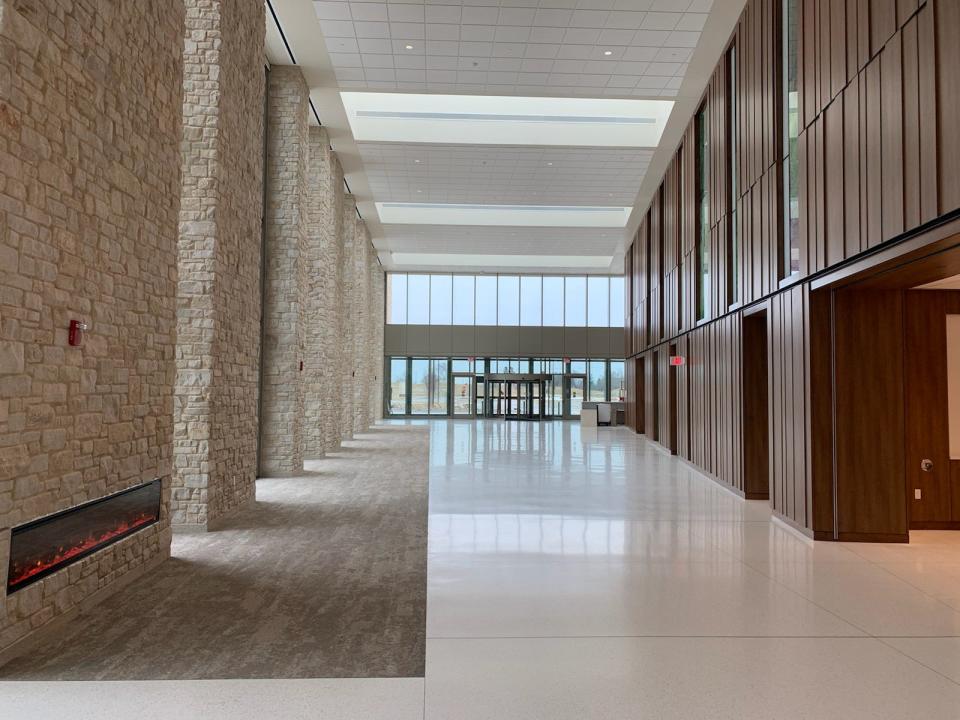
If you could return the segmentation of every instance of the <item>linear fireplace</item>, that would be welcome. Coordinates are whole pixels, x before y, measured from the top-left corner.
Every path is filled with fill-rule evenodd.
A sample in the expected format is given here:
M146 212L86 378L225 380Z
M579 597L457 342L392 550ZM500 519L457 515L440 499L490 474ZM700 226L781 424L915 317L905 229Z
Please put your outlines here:
M158 521L160 516L161 482L159 478L152 481L13 528L11 532L10 558L6 593L12 593L86 556Z

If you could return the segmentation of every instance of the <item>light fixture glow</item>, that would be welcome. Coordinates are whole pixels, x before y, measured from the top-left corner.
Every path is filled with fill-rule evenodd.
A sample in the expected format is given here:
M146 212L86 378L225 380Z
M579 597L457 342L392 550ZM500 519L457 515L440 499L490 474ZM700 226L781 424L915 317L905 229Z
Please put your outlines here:
M612 51L608 50L603 53L606 56L610 56L612 55Z
M432 203L377 202L376 207L381 222L388 224L401 224L478 226L624 228L632 209L628 207L586 206L512 205L483 205Z
M405 49L410 50L411 50L413 49L413 45L407 44L406 46L405 44Z
M548 255L510 255L439 253L414 253L392 252L391 257L395 266L493 267L510 268L560 268L583 269L604 269L609 267L613 256L606 255L572 256Z
M673 100L655 100L590 98L557 98L357 92L340 92L354 138L358 141L458 144L621 147L656 147L673 107Z

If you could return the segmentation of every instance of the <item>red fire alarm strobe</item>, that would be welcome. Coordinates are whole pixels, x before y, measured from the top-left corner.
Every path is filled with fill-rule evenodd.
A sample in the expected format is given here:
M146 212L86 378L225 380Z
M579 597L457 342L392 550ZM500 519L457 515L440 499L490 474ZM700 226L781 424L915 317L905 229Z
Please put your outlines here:
M81 345L83 333L88 328L87 324L79 320L71 320L69 325L68 342L70 346L77 346Z
M682 356L670 356L669 360L671 366L681 366L685 364L685 358Z

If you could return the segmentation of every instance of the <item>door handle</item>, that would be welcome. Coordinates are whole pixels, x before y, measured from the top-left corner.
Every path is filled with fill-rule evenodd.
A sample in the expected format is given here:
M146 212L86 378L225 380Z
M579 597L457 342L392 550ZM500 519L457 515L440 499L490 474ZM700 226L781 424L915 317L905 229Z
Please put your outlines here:
M921 460L920 467L923 472L932 472L934 464L932 460L926 458Z

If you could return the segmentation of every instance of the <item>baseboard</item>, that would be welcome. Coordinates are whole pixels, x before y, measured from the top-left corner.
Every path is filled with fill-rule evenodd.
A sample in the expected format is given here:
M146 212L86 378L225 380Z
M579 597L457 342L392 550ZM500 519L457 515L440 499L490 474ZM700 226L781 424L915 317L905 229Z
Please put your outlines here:
M127 573L108 585L96 591L69 610L55 617L45 624L32 631L29 635L0 650L0 667L34 650L41 644L61 633L72 623L111 596L137 580L170 558L170 545L166 543L161 552L143 564Z
M772 521L787 530L796 535L802 540L808 543L814 540L821 539L816 537L816 533L810 529L799 525L799 524L775 510L772 510Z
M815 539L819 540L849 542L895 543L909 543L909 533L871 533L849 532L841 532L835 539L831 531L816 531L814 534Z
M684 466L716 484L723 490L742 500L747 499L742 491L717 477L705 471L691 462L680 456L671 454L668 448L660 446L662 452L669 454L680 462ZM658 445L658 443L653 444Z
M910 530L960 530L960 521L912 521L910 524Z

